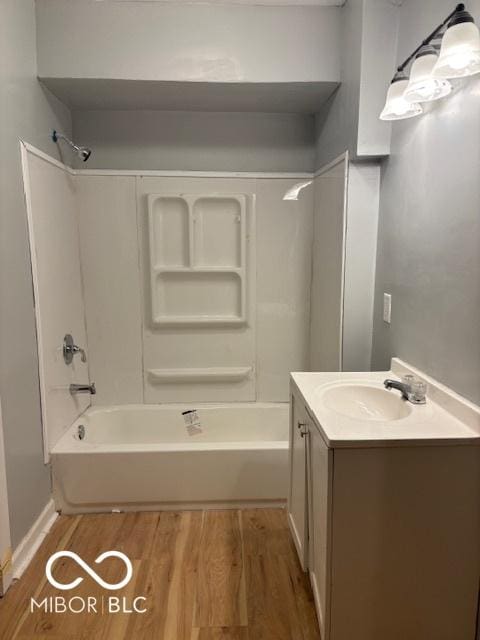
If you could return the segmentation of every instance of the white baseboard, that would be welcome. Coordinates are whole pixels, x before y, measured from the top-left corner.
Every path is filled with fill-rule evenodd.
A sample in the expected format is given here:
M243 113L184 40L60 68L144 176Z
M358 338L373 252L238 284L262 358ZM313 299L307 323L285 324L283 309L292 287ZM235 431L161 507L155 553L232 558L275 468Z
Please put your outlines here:
M13 553L12 563L13 569L13 579L19 579L31 561L36 552L58 516L53 500L50 500L45 507L24 538L22 540Z

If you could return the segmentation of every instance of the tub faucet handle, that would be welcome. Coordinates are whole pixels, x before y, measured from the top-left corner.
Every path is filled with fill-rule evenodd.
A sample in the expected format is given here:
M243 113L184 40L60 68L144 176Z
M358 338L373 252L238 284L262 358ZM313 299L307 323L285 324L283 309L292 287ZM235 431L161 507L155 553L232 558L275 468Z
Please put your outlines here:
M66 334L64 338L63 347L63 354L64 360L66 364L71 364L76 353L80 353L81 357L81 361L84 363L87 361L86 354L84 349L76 345L73 338L71 334Z

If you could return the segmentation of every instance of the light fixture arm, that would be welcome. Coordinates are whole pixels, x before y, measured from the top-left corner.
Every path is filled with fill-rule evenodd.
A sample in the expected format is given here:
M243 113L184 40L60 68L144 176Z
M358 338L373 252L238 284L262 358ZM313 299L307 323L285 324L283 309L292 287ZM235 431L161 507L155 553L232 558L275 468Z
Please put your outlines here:
M422 42L405 60L402 64L397 67L397 73L402 73L408 65L415 57L424 46L429 45L442 30L457 13L465 10L465 4L460 2L456 7L434 31L428 36Z

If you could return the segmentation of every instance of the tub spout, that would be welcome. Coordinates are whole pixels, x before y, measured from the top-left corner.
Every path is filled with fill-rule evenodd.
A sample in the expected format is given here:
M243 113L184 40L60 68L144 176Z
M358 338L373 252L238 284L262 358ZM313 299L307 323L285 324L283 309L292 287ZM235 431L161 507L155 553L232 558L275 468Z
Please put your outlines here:
M94 381L92 384L70 384L69 388L71 395L75 395L81 393L89 393L92 395L96 395L96 389Z

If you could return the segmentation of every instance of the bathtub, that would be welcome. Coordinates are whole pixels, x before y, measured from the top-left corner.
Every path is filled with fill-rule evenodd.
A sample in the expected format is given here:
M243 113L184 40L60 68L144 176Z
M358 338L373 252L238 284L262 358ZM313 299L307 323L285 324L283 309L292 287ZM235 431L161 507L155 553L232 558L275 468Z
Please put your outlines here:
M288 473L288 404L241 403L216 405L131 405L89 409L64 433L51 452L54 498L57 509L67 514L119 510L125 511L165 509L220 508L250 505L261 506L284 503L287 495ZM186 428L183 412L197 409L202 431L193 435Z

